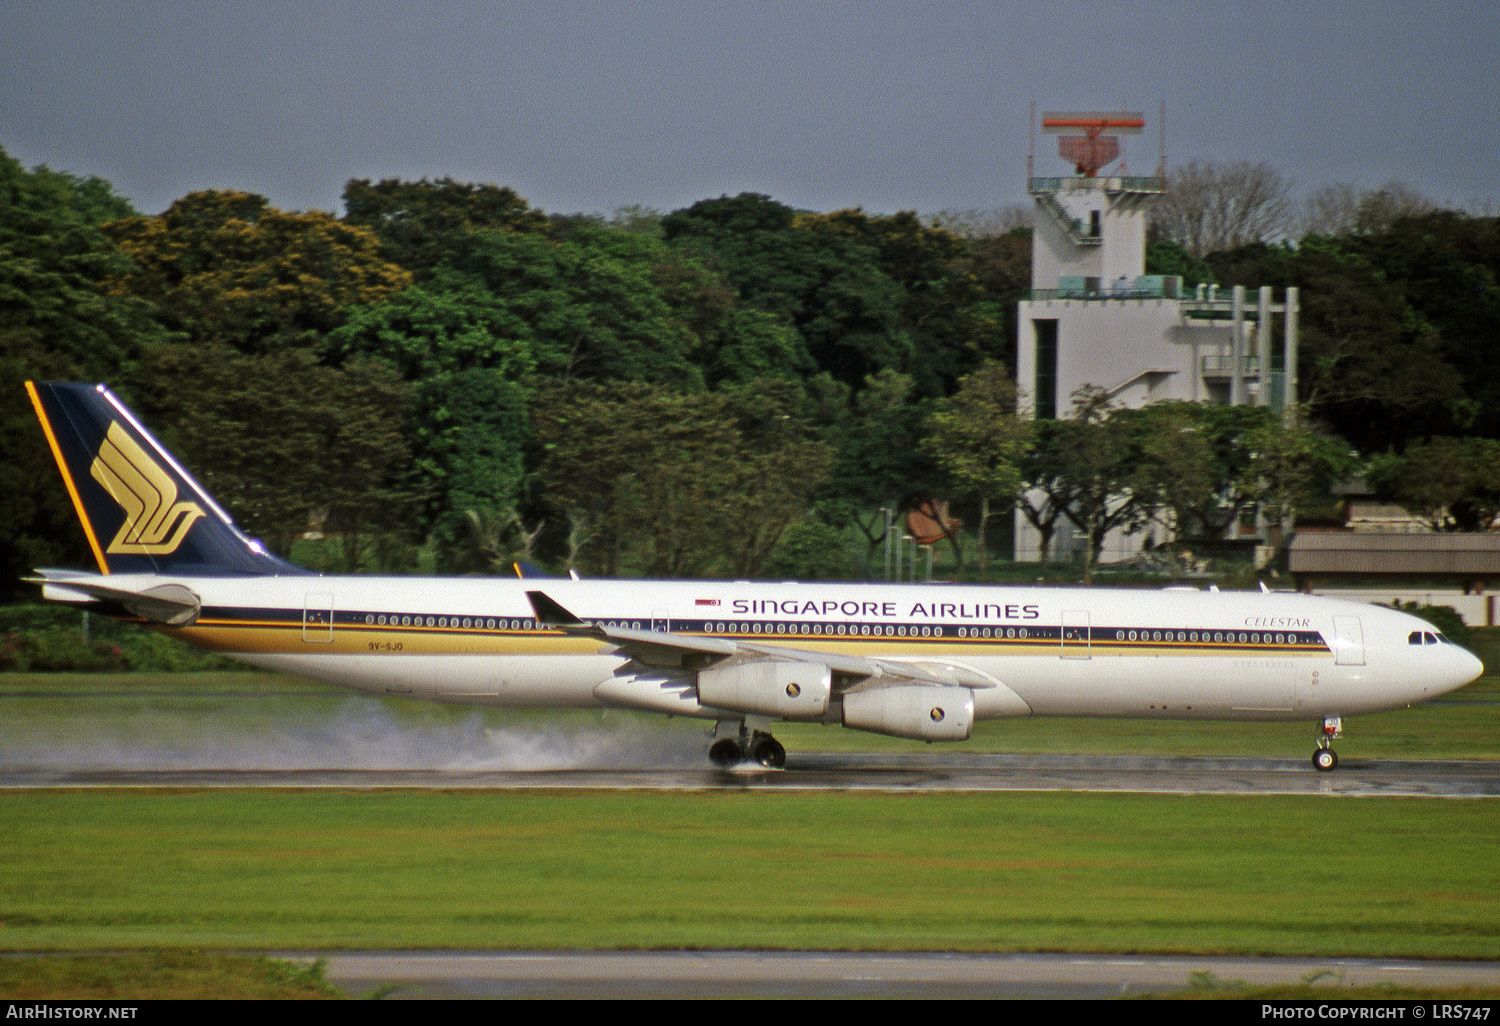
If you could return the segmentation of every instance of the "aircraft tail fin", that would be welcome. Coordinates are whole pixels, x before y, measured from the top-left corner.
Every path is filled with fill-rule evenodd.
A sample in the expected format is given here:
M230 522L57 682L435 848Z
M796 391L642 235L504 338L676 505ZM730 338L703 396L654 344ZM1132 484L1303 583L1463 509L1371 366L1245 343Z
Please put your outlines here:
M224 510L106 386L93 384L27 382L26 388L102 574L137 573L215 575L275 575L308 573L266 552L260 543L243 534Z

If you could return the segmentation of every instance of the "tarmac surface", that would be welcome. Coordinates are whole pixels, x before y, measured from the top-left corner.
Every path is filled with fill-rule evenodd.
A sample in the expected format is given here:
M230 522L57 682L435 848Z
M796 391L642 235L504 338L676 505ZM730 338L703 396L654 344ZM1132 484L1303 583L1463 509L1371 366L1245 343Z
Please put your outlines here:
M1444 988L1500 986L1500 963L1347 959L1038 954L778 952L708 951L665 952L343 952L325 956L325 978L351 995L380 994L389 998L697 998L720 997L789 998L998 998L1077 999L1179 991L1196 986L1253 987L1314 981L1334 1001L1346 987L1387 985ZM308 953L281 953L293 958L312 959Z

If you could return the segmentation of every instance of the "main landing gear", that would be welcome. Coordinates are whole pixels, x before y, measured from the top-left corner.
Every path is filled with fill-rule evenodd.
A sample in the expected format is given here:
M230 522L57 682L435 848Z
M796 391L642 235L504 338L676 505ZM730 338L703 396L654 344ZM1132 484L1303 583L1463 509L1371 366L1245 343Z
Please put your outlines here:
M1325 717L1320 723L1317 747L1312 757L1313 766L1320 772L1332 771L1338 765L1338 758L1331 746L1332 741L1342 737L1340 717Z
M746 762L776 769L784 767L786 759L786 750L770 733L757 730L751 730L741 723L738 738L723 738L715 741L709 750L710 759L718 766L727 767Z

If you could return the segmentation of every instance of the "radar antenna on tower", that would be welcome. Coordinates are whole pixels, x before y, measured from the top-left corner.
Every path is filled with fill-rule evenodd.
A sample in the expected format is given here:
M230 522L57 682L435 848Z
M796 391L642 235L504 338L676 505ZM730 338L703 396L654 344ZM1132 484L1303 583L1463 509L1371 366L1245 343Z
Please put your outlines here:
M1059 155L1074 164L1078 175L1092 179L1105 166L1117 159L1121 153L1120 135L1141 133L1146 123L1141 112L1042 112L1042 128L1044 133L1059 135Z

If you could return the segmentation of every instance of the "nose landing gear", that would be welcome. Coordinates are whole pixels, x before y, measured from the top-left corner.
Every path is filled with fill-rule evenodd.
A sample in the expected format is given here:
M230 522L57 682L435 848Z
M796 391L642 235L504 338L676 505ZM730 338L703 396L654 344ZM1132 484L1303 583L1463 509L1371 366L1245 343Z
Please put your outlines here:
M1325 717L1320 724L1317 746L1312 757L1312 762L1315 769L1321 772L1331 771L1338 765L1338 756L1331 746L1332 741L1342 737L1341 717Z

